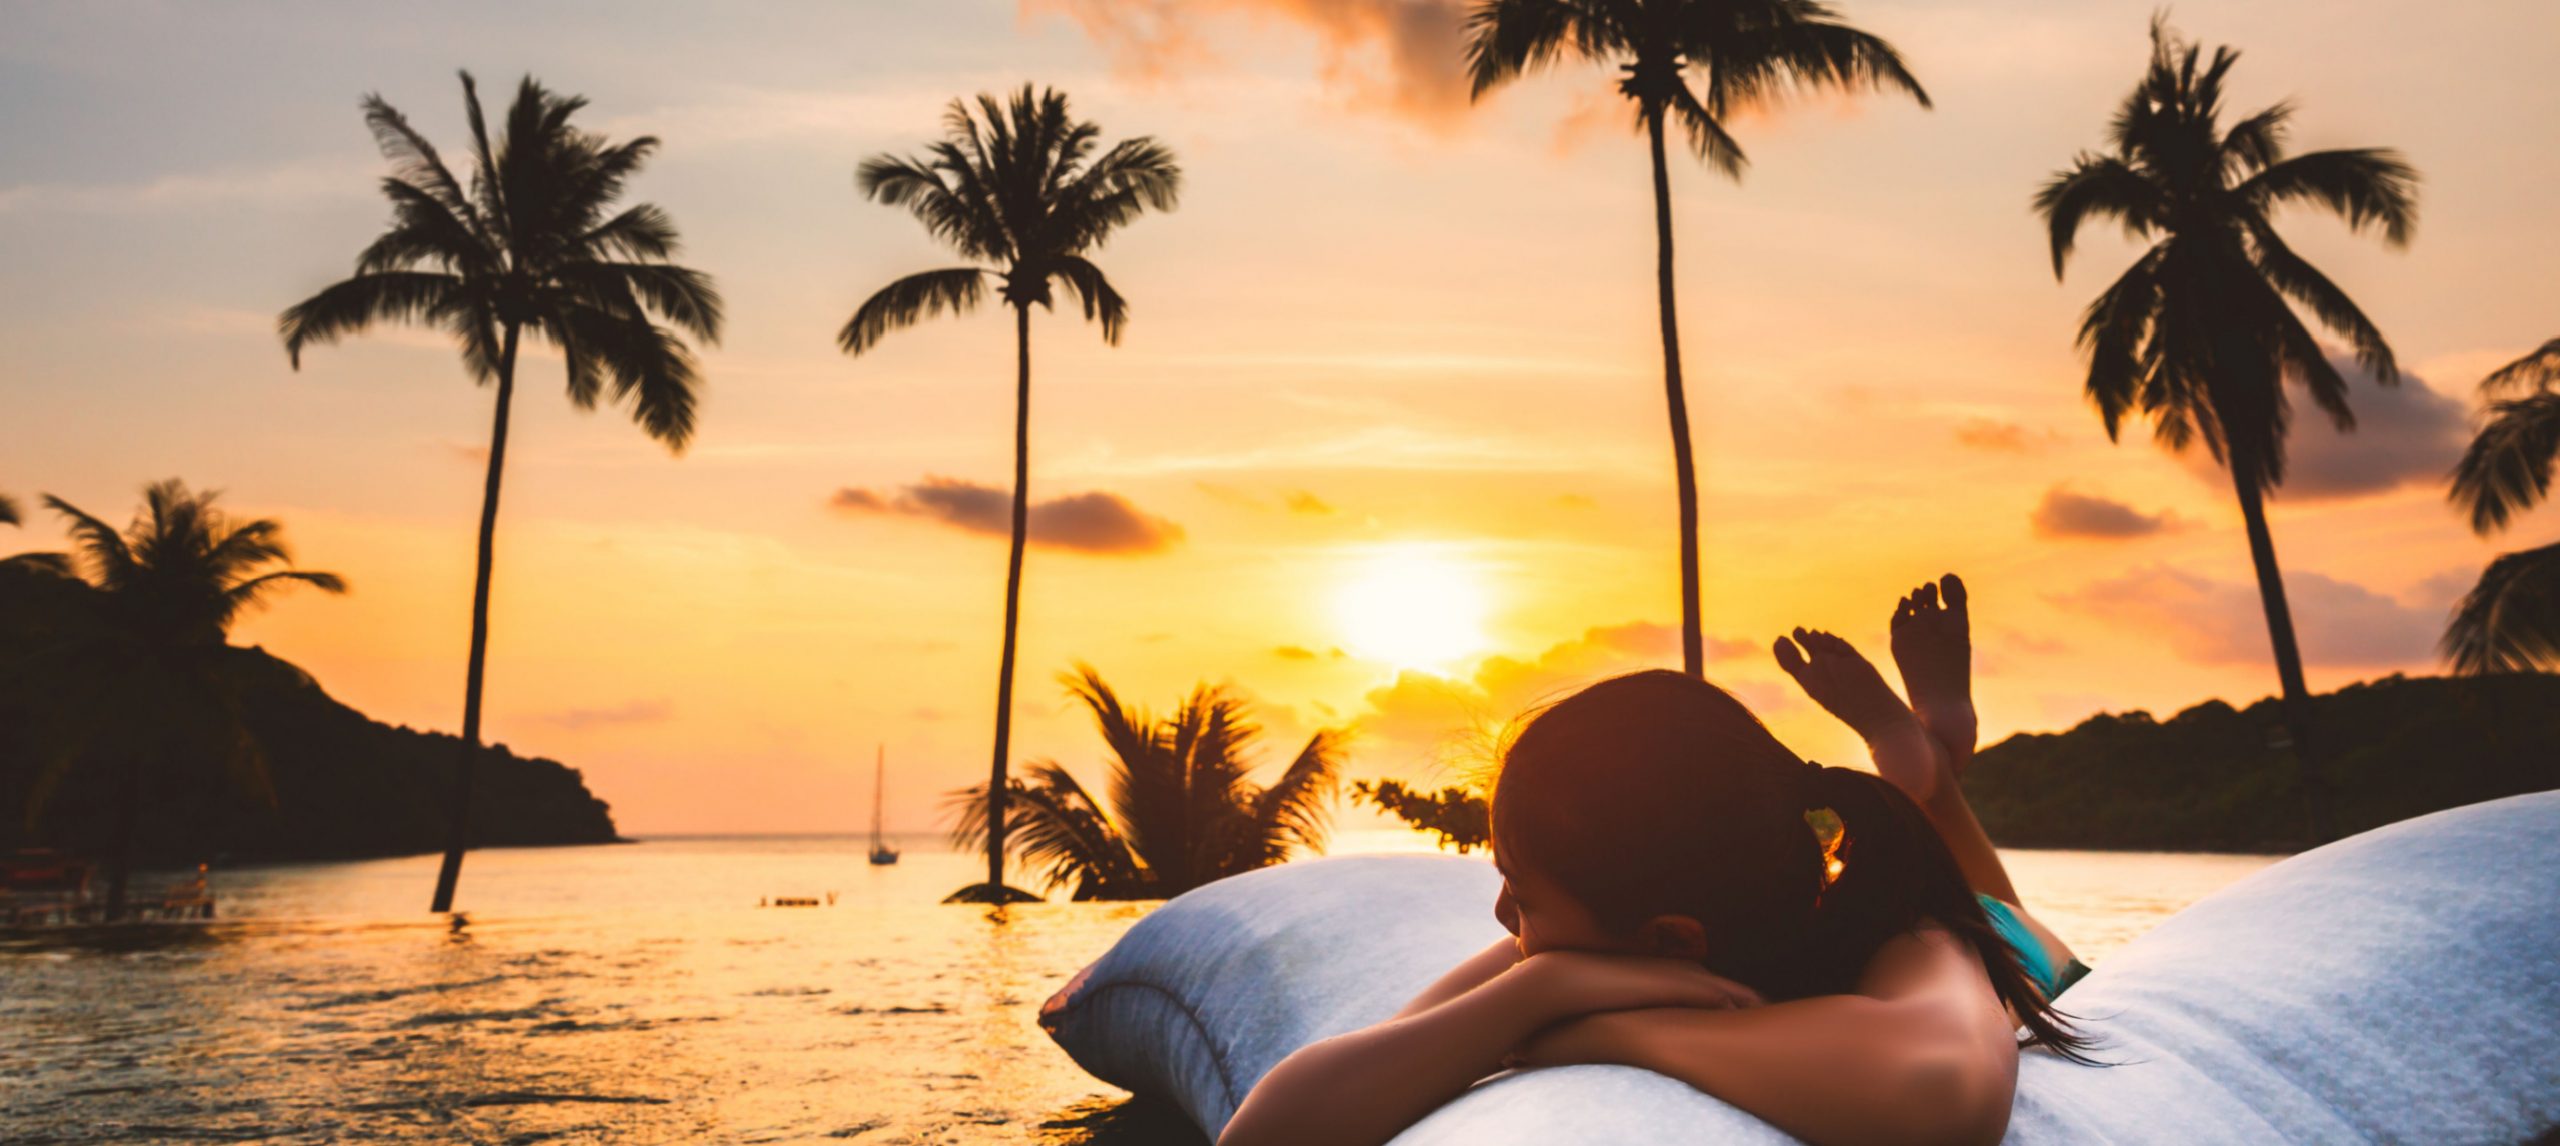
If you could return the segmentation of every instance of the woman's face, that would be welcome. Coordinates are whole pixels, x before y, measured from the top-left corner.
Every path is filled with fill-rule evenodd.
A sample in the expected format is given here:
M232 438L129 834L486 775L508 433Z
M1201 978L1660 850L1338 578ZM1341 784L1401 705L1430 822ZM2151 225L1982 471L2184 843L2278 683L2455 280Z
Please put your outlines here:
M1524 865L1506 863L1497 848L1494 861L1505 880L1494 909L1499 922L1516 937L1523 959L1549 950L1574 950L1632 954L1637 946L1629 937L1615 936L1602 926L1587 908L1564 892L1562 888Z

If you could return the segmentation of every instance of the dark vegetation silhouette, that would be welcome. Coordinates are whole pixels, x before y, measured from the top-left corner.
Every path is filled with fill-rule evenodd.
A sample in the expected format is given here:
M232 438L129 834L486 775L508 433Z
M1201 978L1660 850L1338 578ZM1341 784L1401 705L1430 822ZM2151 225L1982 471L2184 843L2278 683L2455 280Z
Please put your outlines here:
M1748 159L1725 125L1735 112L1766 106L1795 90L1900 89L1927 108L1930 99L1888 42L1839 22L1837 12L1814 0L1479 0L1467 19L1467 60L1474 99L1529 73L1571 58L1617 68L1618 91L1632 102L1649 143L1656 238L1659 318L1679 509L1683 665L1691 676L1703 675L1698 493L1675 305L1674 248L1666 137L1668 122L1675 117L1693 153L1727 177L1739 180Z
M606 400L625 404L645 433L680 453L694 434L701 379L685 335L714 344L722 326L722 302L707 275L669 262L678 252L678 232L665 211L646 203L615 210L627 184L659 145L653 136L615 143L571 124L586 100L549 91L528 76L521 81L500 134L491 137L471 75L460 75L472 138L469 182L457 177L428 140L378 94L363 100L365 119L393 170L380 184L393 209L391 225L358 256L355 274L283 312L278 331L297 370L305 346L331 343L380 323L424 325L453 335L473 381L497 386L479 530L463 728L456 751L449 838L430 910L450 911L465 850L470 846L474 749L480 738L494 536L520 343L528 335L557 349L565 361L568 398L582 410Z
M2066 732L2016 735L1980 752L1962 775L1966 795L1989 834L2003 847L2290 852L2299 842L2290 761L2262 735L2280 702L2270 697L2241 710L2215 699L2163 720L2141 711L2094 716ZM2448 808L2560 786L2560 676L2511 674L2487 677L2387 678L2312 697L2314 717L2341 748L2332 758L2338 796L2330 807L2337 830L2344 835Z
M2484 378L2480 391L2491 400L2489 415L2453 472L2450 495L2479 536L2494 536L2550 494L2555 460L2560 458L2560 339L2555 339ZM2496 557L2458 607L2440 646L2457 671L2468 674L2560 671L2560 542Z
M242 698L250 665L225 637L233 620L291 586L343 594L346 584L334 574L293 569L280 524L270 519L236 520L216 507L217 492L194 493L174 478L147 486L142 508L124 531L56 496L42 500L67 522L73 548L67 553L21 554L0 567L0 691L29 700L23 724L12 722L12 739L26 746L29 762L20 786L23 818L31 822L74 770L104 772L113 786L112 824L106 840L109 920L123 916L146 789L155 781L196 768L217 769L242 790L272 803L266 754L248 724Z
M1435 836L1438 847L1453 849L1462 855L1490 844L1489 806L1481 789L1464 785L1449 785L1434 793L1393 779L1355 781L1351 787L1353 797Z
M0 494L0 524L16 525L20 524L20 512L14 499L4 494Z
M2405 246L2416 218L2417 173L2392 150L2364 148L2285 154L2290 103L2277 103L2222 126L2224 82L2239 53L2218 47L2209 59L2155 18L2149 69L2115 115L2106 152L2084 153L2036 194L2035 207L2047 224L2054 272L2061 279L2078 231L2089 221L2111 221L2150 245L2086 310L2078 339L2090 362L2085 387L2113 440L2129 413L2150 418L2156 440L2176 452L2200 444L2230 473L2244 520L2283 695L2282 718L2300 766L2309 833L2315 841L2335 834L2324 807L2326 741L2315 727L2295 632L2263 503L2284 480L2291 388L2301 390L2341 431L2354 428L2346 384L2295 305L2349 345L2358 361L2386 386L2398 383L2396 361L2380 330L2338 286L2290 248L2274 227L2273 212L2294 205L2336 213L2354 231L2377 229L2390 247Z
M1124 702L1093 668L1083 666L1062 678L1071 694L1089 709L1108 751L1106 801L1096 799L1068 770L1053 761L1031 764L1028 779L1010 778L1006 845L1050 889L1073 883L1075 900L1166 899L1211 881L1282 862L1296 849L1321 852L1326 842L1340 759L1340 740L1331 730L1312 734L1276 780L1265 786L1251 782L1261 730L1240 698L1214 686L1198 686L1170 713L1158 719ZM952 841L956 847L972 848L987 842L984 784L954 792Z
M982 786L987 880L956 891L948 901L1000 903L1036 898L1002 882L1012 786L1008 781L1013 684L1027 518L1031 387L1030 308L1053 309L1054 286L1062 284L1113 346L1128 321L1128 303L1090 258L1117 231L1150 210L1170 210L1177 204L1181 174L1172 151L1146 136L1103 147L1097 125L1072 118L1065 94L1024 86L1006 101L981 93L975 107L955 99L945 115L945 137L915 157L882 154L863 161L856 184L871 200L910 211L934 238L975 264L922 272L895 280L864 301L838 334L844 352L860 356L888 334L941 313L967 314L983 303L990 291L1014 312L1017 375L1011 530L990 781Z

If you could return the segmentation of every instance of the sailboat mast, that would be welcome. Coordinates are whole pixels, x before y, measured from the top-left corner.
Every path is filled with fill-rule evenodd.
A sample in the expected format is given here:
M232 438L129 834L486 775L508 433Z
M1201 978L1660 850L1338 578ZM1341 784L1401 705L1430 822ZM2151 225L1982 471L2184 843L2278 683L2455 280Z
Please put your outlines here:
M883 809L885 761L885 744L880 744L875 763L875 782L874 821L872 831L872 846L875 851L879 849L883 841Z

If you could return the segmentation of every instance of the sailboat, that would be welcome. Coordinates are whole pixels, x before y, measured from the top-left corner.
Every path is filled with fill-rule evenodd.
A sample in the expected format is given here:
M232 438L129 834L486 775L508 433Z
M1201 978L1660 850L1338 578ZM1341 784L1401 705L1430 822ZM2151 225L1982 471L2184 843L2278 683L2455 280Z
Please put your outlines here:
M869 862L876 866L897 864L900 858L899 851L887 843L883 831L883 811L885 786L885 745L881 745L875 767L875 789L874 810L869 857Z

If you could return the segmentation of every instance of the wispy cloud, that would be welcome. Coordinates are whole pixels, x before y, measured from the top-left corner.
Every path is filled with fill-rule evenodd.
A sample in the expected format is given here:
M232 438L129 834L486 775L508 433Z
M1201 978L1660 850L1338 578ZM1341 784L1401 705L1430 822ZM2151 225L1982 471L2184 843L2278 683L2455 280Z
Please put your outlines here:
M1119 494L1090 490L1033 503L1027 510L1027 537L1032 544L1089 553L1128 555L1154 553L1169 548L1184 538L1183 527L1167 519L1144 512ZM1011 492L1006 490L953 478L932 477L889 494L849 486L835 491L828 503L839 512L907 516L936 521L968 532L994 536L1011 535Z
M2050 597L2057 605L2168 645L2177 656L2192 663L2218 665L2266 663L2271 655L2260 596L2254 584L2219 580L2164 565L2152 565ZM2303 659L2314 665L2363 668L2412 667L2427 664L2445 616L2437 607L2410 605L2366 587L2308 570L2285 572L2286 593L2299 630Z
M670 700L660 698L635 700L611 707L593 708L580 707L535 714L525 718L534 723L565 730L578 731L602 727L660 724L673 716L674 706Z
M1120 74L1144 80L1167 80L1215 70L1221 61L1203 33L1204 23L1226 17L1297 26L1313 34L1319 53L1321 78L1327 92L1347 108L1383 112L1445 133L1457 130L1468 103L1461 45L1465 6L1462 0L1022 0L1026 14L1053 13L1069 18L1105 49Z
M164 174L144 181L121 183L22 183L0 187L0 213L132 213L244 206L270 210L297 209L322 200L360 201L374 195L373 182L380 164L361 151L348 155L292 160L259 167L238 167Z
M2099 495L2076 492L2064 484L2049 488L2030 515L2030 525L2037 536L2049 539L2123 540L2159 534L2176 528L2181 524L2173 512L2145 513L2128 504Z

